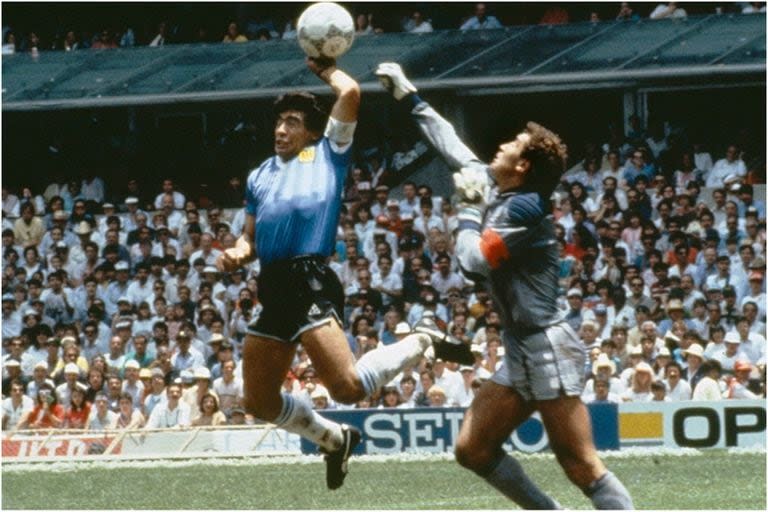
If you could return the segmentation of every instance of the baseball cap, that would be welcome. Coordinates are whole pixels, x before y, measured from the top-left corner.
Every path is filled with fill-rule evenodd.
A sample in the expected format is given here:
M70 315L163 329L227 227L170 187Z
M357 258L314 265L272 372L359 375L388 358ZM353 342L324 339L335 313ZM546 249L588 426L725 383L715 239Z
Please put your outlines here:
M125 363L124 367L127 369L140 369L140 364L135 359L131 359Z
M127 262L123 261L119 261L114 265L114 269L117 271L127 271L129 270L129 266Z
M211 373L209 369L206 367L203 366L195 368L195 369L193 374L195 379L206 379L210 380L211 378Z
M577 297L582 297L582 293L581 289L577 288L572 288L568 290L567 294L567 298L579 296Z
M394 333L396 335L406 334L410 334L411 330L410 325L406 322L400 322L396 325Z
M64 368L64 373L67 374L79 374L80 372L79 368L78 367L75 363L67 363Z

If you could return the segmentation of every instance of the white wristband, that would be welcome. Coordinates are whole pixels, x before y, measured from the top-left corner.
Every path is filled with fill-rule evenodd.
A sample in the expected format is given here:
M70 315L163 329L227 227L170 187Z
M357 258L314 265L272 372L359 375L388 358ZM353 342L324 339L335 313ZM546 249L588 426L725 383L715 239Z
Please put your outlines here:
M324 134L329 140L343 146L352 143L357 122L348 123L337 120L330 116Z

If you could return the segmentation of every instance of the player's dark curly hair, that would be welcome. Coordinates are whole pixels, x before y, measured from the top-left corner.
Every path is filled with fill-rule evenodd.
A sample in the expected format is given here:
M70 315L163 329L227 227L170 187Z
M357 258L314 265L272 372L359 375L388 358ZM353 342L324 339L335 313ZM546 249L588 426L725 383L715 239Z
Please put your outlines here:
M314 95L304 91L282 94L276 101L273 109L276 116L288 110L294 110L304 112L305 116L305 126L310 132L323 133L328 118L328 114L318 98Z
M567 148L558 135L535 122L528 122L525 130L530 136L530 141L521 156L530 161L535 173L532 177L535 181L535 187L544 194L549 195L559 183L565 168L567 157Z

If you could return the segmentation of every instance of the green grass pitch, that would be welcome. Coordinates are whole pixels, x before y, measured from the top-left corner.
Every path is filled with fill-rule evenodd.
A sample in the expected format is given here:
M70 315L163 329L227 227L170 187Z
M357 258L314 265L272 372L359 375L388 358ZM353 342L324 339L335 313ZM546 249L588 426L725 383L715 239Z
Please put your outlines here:
M11 469L4 464L2 483L2 509L427 509L506 509L517 508L473 474L461 468L451 460L352 459L346 484L333 493L325 488L323 462L315 456L310 462L274 463L263 460L253 464L246 460L222 462L199 461L185 464L163 461L145 463L113 462L107 466L86 463L42 470ZM636 452L634 456L606 457L605 462L621 478L632 494L637 509L745 509L766 510L766 457L764 453L734 453L718 450L687 456ZM567 479L551 455L523 456L519 458L533 479L569 509L589 509L592 505Z

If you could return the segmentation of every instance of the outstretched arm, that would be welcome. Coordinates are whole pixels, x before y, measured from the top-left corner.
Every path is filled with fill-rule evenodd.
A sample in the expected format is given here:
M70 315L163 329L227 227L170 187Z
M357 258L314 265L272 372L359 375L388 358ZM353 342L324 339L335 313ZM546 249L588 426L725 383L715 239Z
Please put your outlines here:
M336 67L336 63L334 59L321 58L316 59L307 57L307 64L308 68L330 86L337 98L332 108L330 115L333 119L345 123L354 123L357 121L360 102L360 88L358 83L346 73Z

